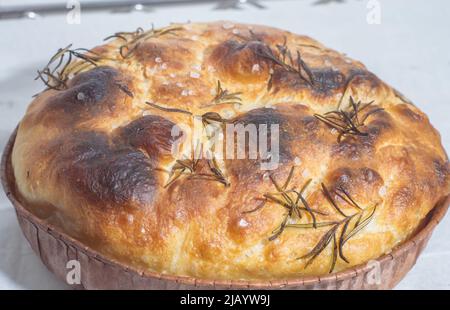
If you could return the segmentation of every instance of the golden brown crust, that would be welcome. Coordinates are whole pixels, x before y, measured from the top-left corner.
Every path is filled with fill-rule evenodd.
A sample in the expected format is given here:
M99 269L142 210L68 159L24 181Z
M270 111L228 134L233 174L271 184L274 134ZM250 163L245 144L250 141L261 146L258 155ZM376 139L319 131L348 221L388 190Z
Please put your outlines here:
M408 238L426 215L441 198L449 194L449 163L438 134L424 113L402 98L361 64L325 47L310 38L267 27L217 22L216 23L172 25L176 30L145 38L138 45L119 49L125 43L121 37L93 50L103 56L96 67L77 74L62 90L46 90L33 101L20 125L12 156L18 190L36 214L46 217L101 252L118 258L134 266L165 273L213 279L270 279L291 278L307 274L320 275L329 272L333 257L333 237L308 266L308 255L330 228L286 228L277 238L269 239L285 217L286 208L267 199L267 194L277 191L273 183L283 184L289 178L289 187L300 189L308 180L312 180L303 195L320 223L341 221L343 217L332 205L321 185L323 183L344 214L351 215L359 212L338 195L342 190L368 212L376 206L369 224L343 245L342 256L337 256L335 270L342 270L380 256ZM174 139L170 134L175 124L192 125L192 115L202 115L213 111L235 124L280 124L280 165L275 171L259 170L260 159L220 160L219 164L230 186L202 178L181 177L166 187L169 171L177 159L170 154ZM362 102L374 102L368 109L383 108L369 116L362 127L366 135L344 136L339 142L337 133L317 117L346 104L350 97ZM266 54L271 51L280 52L280 47L292 51L294 59L298 49L313 79L276 64ZM218 79L229 93L239 93L240 104L213 104ZM311 213L304 213L302 219L290 217L289 224L312 223ZM184 110L193 114L164 111L145 104L146 100L167 108ZM199 174L209 169L207 160L199 160L196 170ZM343 229L345 222L336 229L336 237Z

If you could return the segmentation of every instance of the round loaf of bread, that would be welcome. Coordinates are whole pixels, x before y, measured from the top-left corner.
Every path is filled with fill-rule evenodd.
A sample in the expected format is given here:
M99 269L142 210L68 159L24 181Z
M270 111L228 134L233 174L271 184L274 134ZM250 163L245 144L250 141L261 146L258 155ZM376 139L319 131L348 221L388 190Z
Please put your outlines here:
M409 238L436 204L450 193L449 163L438 132L431 125L426 115L400 94L366 69L364 65L324 46L311 38L264 26L217 22L174 24L166 28L116 33L104 44L91 50L62 48L38 74L48 87L33 100L19 126L12 155L12 161L17 190L29 210L104 255L118 260L135 269L206 279L247 280L289 279L305 275L321 275L346 269L381 256ZM215 146L225 146L226 152L206 147L214 135ZM240 147L245 156L238 157L228 146ZM262 152L265 137L271 156ZM248 138L238 141L239 129Z

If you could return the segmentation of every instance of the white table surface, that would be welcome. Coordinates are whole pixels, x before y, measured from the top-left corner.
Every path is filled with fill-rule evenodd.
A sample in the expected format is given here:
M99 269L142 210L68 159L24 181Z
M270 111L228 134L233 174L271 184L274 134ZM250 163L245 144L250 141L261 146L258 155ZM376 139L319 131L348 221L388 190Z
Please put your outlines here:
M106 36L119 30L133 30L139 26L149 28L152 22L157 26L164 26L171 22L205 21L226 19L241 22L267 24L314 37L325 44L365 63L367 67L385 81L399 89L428 114L435 127L440 131L446 150L450 150L450 47L450 0L423 1L419 0L379 0L381 7L381 25L369 25L366 20L368 0L287 0L264 2L268 9L260 10L249 6L241 10L215 10L213 5L201 5L158 9L150 12L120 13L81 13L81 24L67 25L65 14L31 20L14 20L0 21L0 148L4 146L9 135L23 115L32 95L42 89L42 85L33 80L35 73L57 49L71 43L78 47L90 47L96 45ZM12 206L1 190L0 197L0 289L65 289L69 287L55 278L43 265L33 252L20 231ZM399 285L397 289L450 289L450 216L447 216L436 229L428 246L413 269ZM0 5L14 4L34 1L0 1Z

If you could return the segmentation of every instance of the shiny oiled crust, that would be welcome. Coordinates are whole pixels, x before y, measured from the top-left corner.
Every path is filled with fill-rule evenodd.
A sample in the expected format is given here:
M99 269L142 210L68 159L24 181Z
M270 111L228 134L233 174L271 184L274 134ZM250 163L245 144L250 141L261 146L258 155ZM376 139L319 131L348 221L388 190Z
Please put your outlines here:
M125 40L120 36L93 50L96 54L104 56L97 65L76 75L69 81L67 89L43 91L30 105L20 125L14 147L12 159L18 192L34 213L47 219L102 253L120 260L135 268L176 275L185 275L208 279L279 279L328 273L340 241L330 237L327 246L312 260L308 256L330 227L304 228L287 227L277 238L269 239L285 217L288 208L267 199L267 193L276 193L274 182L282 184L289 178L289 188L299 189L311 178L303 196L320 223L341 221L343 217L327 198L321 185L325 185L343 213L350 215L360 212L338 196L340 187L363 209L376 207L370 222L343 245L334 272L377 258L408 238L438 201L449 194L449 163L438 134L424 113L365 68L362 64L324 46L311 38L268 27L218 22L172 25L176 31L146 38L125 58L118 53ZM174 124L192 126L194 115L203 115L208 112L216 112L233 124L280 124L280 163L277 169L268 172L260 169L260 160L243 159L217 160L229 186L210 179L182 176L166 187L170 171L177 159L171 153L173 139L171 132ZM339 141L337 131L313 116L346 107L351 97L363 103L373 101L369 109L384 108L368 117L361 129L367 135L347 135ZM289 49L295 59L297 50L314 77L312 82L262 56L268 47L278 54L280 46ZM230 93L240 93L241 104L213 103L218 82ZM288 224L311 224L311 213L303 212L302 218L291 216ZM161 110L145 103L189 111L192 115ZM207 160L199 160L199 171L208 171ZM341 225L336 231L337 237L345 227Z

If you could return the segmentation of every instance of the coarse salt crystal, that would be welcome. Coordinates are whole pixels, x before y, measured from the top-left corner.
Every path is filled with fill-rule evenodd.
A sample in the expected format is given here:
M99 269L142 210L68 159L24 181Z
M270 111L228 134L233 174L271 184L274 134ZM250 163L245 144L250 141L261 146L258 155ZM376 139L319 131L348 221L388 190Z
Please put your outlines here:
M83 101L85 98L85 94L83 92L79 92L77 95L77 99L81 101Z
M189 94L189 90L185 89L183 89L181 93L182 96L188 96Z
M156 63L161 63L162 61L163 60L159 57L156 57L155 60Z
M234 29L233 28L232 33L237 35L238 34L241 32L237 29Z
M261 71L260 70L260 65L258 64L254 64L252 67L252 71L253 73Z
M168 75L172 78L175 78L176 76L176 74L172 73L171 73Z
M165 70L166 68L167 70L167 63L162 63L161 65L161 69Z
M379 195L383 197L386 195L387 190L386 186L381 186L383 187L380 187L379 191Z
M184 86L183 83L179 82L177 82L176 85L178 87L183 87Z
M133 223L134 221L134 216L132 214L128 214L127 216L127 220L129 223Z
M295 165L297 166L301 164L301 159L299 157L295 157L294 162Z
M249 225L249 223L244 219L240 219L239 224L240 227L248 227Z
M195 73L194 71L190 73L190 77L195 78L200 78L200 73L196 72Z

